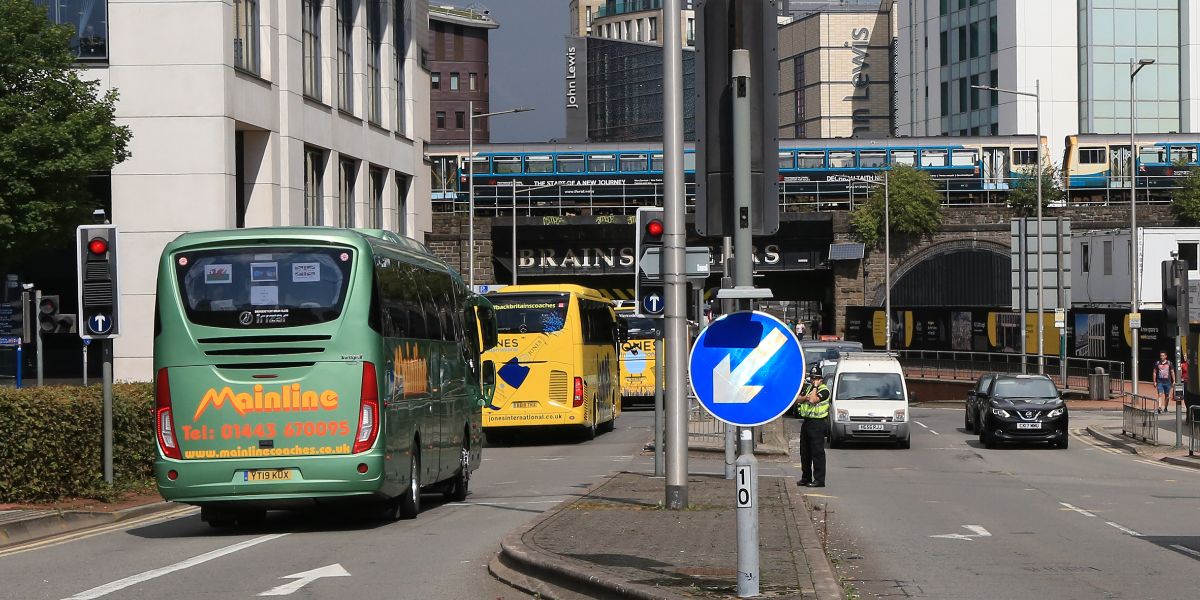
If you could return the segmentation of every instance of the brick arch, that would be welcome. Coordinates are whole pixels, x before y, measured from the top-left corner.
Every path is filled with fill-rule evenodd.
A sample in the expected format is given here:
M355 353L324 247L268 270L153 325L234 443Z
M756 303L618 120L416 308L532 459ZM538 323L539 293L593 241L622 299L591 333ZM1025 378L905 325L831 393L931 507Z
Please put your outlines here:
M936 242L916 251L894 267L892 273L892 287L894 291L903 279L915 269L924 263L947 255L965 251L981 252L1001 256L1007 261L1011 254L1009 245L989 240L976 238L974 239L954 239ZM884 306L885 289L881 280L875 287L871 295L873 306ZM1006 275L1005 282L1010 281Z

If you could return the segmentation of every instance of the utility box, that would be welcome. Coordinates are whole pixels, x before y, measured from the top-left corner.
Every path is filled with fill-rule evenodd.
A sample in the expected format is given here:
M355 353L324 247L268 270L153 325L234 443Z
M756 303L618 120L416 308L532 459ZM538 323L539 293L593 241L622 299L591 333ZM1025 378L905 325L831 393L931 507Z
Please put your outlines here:
M1088 382L1089 398L1096 400L1107 400L1110 396L1110 391L1111 375L1105 373L1104 369L1100 367L1096 367L1093 373L1088 375Z

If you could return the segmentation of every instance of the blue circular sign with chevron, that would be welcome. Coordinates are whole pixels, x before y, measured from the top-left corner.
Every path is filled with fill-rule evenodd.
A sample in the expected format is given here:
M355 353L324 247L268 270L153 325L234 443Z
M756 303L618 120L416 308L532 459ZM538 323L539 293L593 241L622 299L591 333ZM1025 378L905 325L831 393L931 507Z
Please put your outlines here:
M723 315L701 332L691 351L689 363L691 387L704 408L716 418L731 425L747 427L760 425L778 418L792 406L804 380L805 364L799 342L789 327L771 315L754 310Z

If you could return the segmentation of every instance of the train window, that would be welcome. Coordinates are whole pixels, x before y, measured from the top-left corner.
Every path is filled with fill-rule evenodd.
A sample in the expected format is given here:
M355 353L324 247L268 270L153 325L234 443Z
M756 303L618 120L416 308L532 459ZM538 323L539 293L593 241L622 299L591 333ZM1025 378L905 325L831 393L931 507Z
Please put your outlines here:
M947 164L947 150L921 150L921 167L945 167Z
M528 155L525 159L526 163L525 168L526 173L552 173L554 169L551 155Z
M855 168L855 153L852 151L831 151L829 154L829 164L830 168Z
M955 166L975 166L978 162L977 153L973 150L954 150L951 155L952 165Z
M588 172L611 172L616 171L616 159L614 154L593 154L588 156Z
M1170 159L1173 164L1182 162L1191 163L1196 163L1196 146L1188 146L1172 145L1170 149Z
M1166 163L1166 148L1161 146L1148 146L1139 148L1139 162L1144 164L1147 163Z
M891 155L893 164L913 166L916 164L916 150L892 150Z
M778 169L794 169L794 154L790 151L782 151L778 153Z
M862 151L860 154L860 166L864 168L880 168L886 166L886 152L881 150L882 151Z
M651 154L651 164L650 169L651 171L660 172L664 171L664 161L663 154Z
M1031 148L1029 149L1014 149L1012 161L1014 165L1037 165L1037 150Z
M475 174L489 173L491 168L489 156L476 156L473 160L469 161L472 163L469 167L464 159L463 173L469 172Z
M499 174L519 174L522 168L520 156L493 156L494 169L494 173Z
M623 172L639 172L647 170L647 158L645 154L622 154L620 157L620 170Z
M797 168L802 169L820 169L825 167L825 157L823 152L807 152L801 151L797 153Z
M693 152L685 152L683 157L684 167L685 172L688 171L695 171L696 165L696 154Z
M584 172L584 155L574 154L569 155L563 154L558 156L557 161L558 173L580 173Z
M1107 162L1106 153L1103 147L1097 148L1079 148L1079 164L1106 164Z

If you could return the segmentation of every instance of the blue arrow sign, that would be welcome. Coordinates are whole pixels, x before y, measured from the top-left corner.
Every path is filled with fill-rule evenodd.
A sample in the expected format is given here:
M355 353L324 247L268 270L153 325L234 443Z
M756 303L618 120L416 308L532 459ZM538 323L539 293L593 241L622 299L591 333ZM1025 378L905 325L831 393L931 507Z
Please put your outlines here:
M111 319L106 314L98 313L91 316L88 320L88 327L90 332L95 335L106 335L111 331L112 325Z
M662 312L664 307L664 303L662 297L657 293L651 293L643 298L642 304L644 312L648 314L658 314Z
M748 311L729 314L717 319L701 332L692 349L689 363L691 387L704 408L717 419L736 426L757 426L778 418L791 407L800 389L804 374L804 358L798 341L788 326L766 313Z

